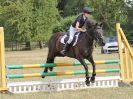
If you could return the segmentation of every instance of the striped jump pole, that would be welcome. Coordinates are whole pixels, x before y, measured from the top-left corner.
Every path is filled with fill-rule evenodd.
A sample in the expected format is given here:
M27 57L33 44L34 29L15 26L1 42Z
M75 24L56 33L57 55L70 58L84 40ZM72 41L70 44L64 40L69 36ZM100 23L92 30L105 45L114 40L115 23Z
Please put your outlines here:
M81 63L79 62L75 62L73 63L53 63L39 64L35 64L21 65L7 65L6 68L11 69L17 69L30 68L38 68L51 67L59 67L72 66L81 66ZM97 65L98 64L119 64L119 60L103 60L99 61L95 61ZM91 63L87 61L88 62L86 62L89 66Z
M7 75L7 78L11 79L16 78L26 78L35 77L48 76L57 76L70 75L76 75L85 74L85 71L83 70L76 70L78 71L74 71L60 72L53 72L43 73L39 73L25 74L17 74ZM104 69L96 70L96 73L113 73L120 72L120 69L115 69L117 68L113 69ZM92 70L90 70L89 73L92 73Z

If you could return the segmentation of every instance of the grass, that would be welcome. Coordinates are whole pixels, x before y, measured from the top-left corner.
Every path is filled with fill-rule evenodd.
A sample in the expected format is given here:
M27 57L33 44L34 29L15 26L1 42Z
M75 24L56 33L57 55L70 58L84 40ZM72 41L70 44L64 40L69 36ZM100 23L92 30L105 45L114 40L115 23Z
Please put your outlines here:
M108 88L98 89L100 88L94 89L89 89L70 91L54 92L48 93L42 92L38 93L22 94L0 94L0 99L39 99L78 99L133 99L133 86L128 87L124 86L126 87L112 88ZM42 49L44 50L23 51L12 51L6 52L6 64L30 64L45 63L47 55L47 49ZM93 57L94 55L94 60L98 60L113 59L118 59L118 53L108 54L102 54L101 55L99 47L94 50ZM40 69L31 69L13 70L7 70L8 75L9 74L18 73L31 73L42 72L43 70L43 68L38 68ZM84 69L82 66L80 67L59 67L54 69L54 71L70 71L75 70ZM69 78L84 77L84 75L72 75L70 76L49 77L47 77L43 80L47 80L60 79ZM70 58L64 57L66 58L64 58L59 57L55 59L55 62L72 62L77 61L77 60ZM113 65L99 65L98 64L97 69L114 68L118 68L119 66L115 64L111 64ZM8 80L8 82L19 81L23 81L38 80L42 80L42 78L29 78L27 79L18 79ZM105 74L97 74L97 76L118 75L118 74L115 73L111 74L107 74L103 73ZM89 66L89 69L91 69L91 66Z

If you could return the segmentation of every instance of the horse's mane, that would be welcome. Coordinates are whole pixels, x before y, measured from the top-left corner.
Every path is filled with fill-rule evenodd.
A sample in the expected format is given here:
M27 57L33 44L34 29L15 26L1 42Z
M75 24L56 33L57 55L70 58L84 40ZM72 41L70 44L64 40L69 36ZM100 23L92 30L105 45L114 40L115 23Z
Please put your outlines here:
M87 19L86 22L86 28L87 30L85 34L86 35L88 35L85 37L90 37L87 39L92 39L88 41L92 43L89 44L94 44L92 42L94 39L94 34L95 36L94 32L93 34L94 28L98 22L96 20L92 19Z
M87 19L86 21L86 25L89 29L90 28L94 26L98 23L96 20L92 19Z

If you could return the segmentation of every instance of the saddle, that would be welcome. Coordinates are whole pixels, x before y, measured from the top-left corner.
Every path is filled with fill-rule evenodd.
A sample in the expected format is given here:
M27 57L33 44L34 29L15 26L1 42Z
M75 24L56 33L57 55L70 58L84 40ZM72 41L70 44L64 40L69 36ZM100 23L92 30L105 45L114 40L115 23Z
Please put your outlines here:
M66 44L67 40L68 42L69 36L69 31L63 34L65 35L62 36L60 41L62 44ZM76 32L73 38L73 41L71 43L72 46L75 46L77 44L78 38L80 33L78 32Z

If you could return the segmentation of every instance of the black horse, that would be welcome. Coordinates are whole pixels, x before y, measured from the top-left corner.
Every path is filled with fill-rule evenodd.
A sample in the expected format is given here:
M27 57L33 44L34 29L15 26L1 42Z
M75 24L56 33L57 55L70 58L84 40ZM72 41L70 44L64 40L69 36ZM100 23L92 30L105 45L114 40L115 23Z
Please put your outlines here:
M95 20L87 20L86 23L86 30L88 30L84 33L80 33L79 38L76 45L75 46L71 46L71 47L67 53L66 55L69 57L74 58L80 61L80 62L84 67L86 74L86 81L85 81L87 86L91 85L90 84L90 80L93 84L95 81L95 75L96 77L95 67L96 65L93 59L93 58L92 54L93 50L94 41L98 42L100 46L104 46L105 44L103 39L103 35L102 24L98 24ZM63 48L64 45L60 43L60 41L61 37L65 34L64 33L58 32L59 33L54 33L50 39L49 42L49 50L47 58L47 62L45 63L54 63L54 58L58 56L63 57L63 56L60 52ZM88 73L88 67L84 60L85 59L86 59L92 64L93 68L93 70L91 78L90 77ZM50 71L54 70L53 69L53 67L47 67L44 69L44 73L47 73L49 68ZM46 76L42 76L43 79Z

